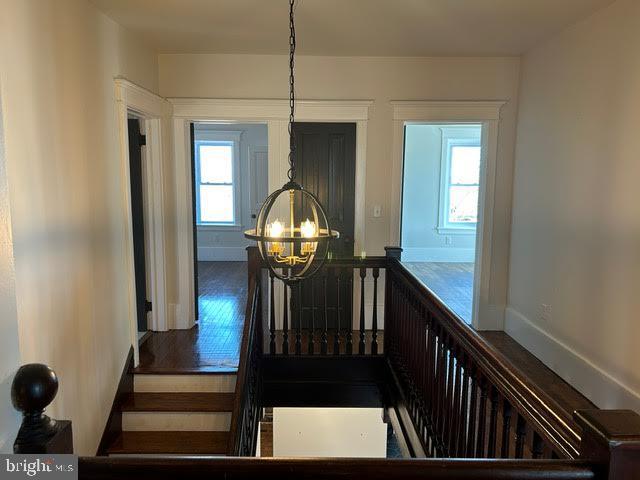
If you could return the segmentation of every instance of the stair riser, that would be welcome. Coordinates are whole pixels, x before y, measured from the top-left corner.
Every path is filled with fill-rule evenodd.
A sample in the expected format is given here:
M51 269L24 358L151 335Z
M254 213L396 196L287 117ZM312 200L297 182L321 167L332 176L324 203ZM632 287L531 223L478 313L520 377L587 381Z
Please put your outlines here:
M139 393L146 392L219 392L232 393L235 391L236 375L158 375L136 374L134 377L134 391Z
M231 420L231 412L204 413L186 412L185 413L167 412L123 412L122 417L122 427L123 431L216 431L229 431Z

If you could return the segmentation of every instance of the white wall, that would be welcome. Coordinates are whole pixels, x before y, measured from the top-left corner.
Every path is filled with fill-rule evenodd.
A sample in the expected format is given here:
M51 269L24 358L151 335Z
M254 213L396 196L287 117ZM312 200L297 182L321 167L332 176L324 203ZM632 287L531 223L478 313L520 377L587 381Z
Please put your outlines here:
M383 420L383 408L318 408L278 407L273 409L273 457L346 457L385 458L387 453L387 425Z
M1 101L0 103L0 400L0 453L13 453L13 445L20 421L20 415L13 407L10 400L11 396L11 385L15 373L20 364L17 312L15 294L15 272L13 252L13 242L11 232L11 221L8 186L6 172L6 160L4 152L4 140Z
M640 3L636 0L620 0L578 24L574 25L527 54L523 61L515 177L508 308L506 330L601 408L626 407L640 411L640 321L640 202L637 194L640 175L640 142L638 116L640 109Z
M122 210L119 149L113 77L121 75L151 90L157 90L156 55L85 0L0 0L0 82L4 104L4 124L16 277L16 293L21 363L44 362L58 372L61 388L49 412L54 417L72 420L76 453L95 454L130 345ZM3 396L1 402L3 410L9 397Z
M403 261L451 262L474 262L476 233L446 234L438 232L438 225L440 202L442 147L442 128L437 125L406 125L405 130L403 198L402 203L402 233Z
M264 166L262 178L255 178L255 167L251 163L253 153L259 151L266 152L268 143L267 124L196 124L195 137L199 138L199 132L214 131L226 131L241 132L239 145L240 155L240 170L238 174L241 202L240 215L241 225L232 227L218 226L201 226L197 228L198 261L246 261L247 256L246 247L255 243L244 239L244 230L252 228L256 222L250 217L255 208L251 201L251 191L254 180L260 191L264 193L262 200L266 198L268 179L267 174L267 165Z
M365 249L368 255L382 255L390 237L389 213L391 201L391 177L393 121L390 100L440 99L449 100L503 99L509 101L502 109L498 147L494 226L495 234L492 239L493 265L488 266L492 281L489 299L491 305L504 305L506 299L512 171L519 65L519 58L408 58L299 56L296 61L296 86L298 99L371 99L375 101L371 108L367 136L365 204ZM288 61L286 56L258 55L198 55L170 54L159 56L160 94L167 97L260 98L288 98ZM382 217L373 217L373 205L382 205Z

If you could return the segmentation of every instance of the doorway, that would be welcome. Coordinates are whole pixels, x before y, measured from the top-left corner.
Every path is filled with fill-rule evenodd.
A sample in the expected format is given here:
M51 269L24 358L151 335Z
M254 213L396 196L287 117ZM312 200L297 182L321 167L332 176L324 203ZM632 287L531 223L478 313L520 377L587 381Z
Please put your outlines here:
M253 227L258 210L268 193L268 129L265 123L238 123L192 122L192 169L194 263L197 333L201 356L205 354L210 362L227 367L237 367L246 303L247 271L246 248L251 243L244 238L244 231Z
M138 339L139 343L148 331L148 313L152 310L152 305L148 298L147 267L145 241L145 206L144 183L145 175L143 157L143 149L146 144L146 137L141 132L141 120L131 115L127 118L128 134L131 199L132 229L136 298L136 310Z
M404 147L401 222L401 240L403 263L455 313L467 323L471 324L473 315L474 278L479 210L479 197L483 146L482 124L457 123L441 124L407 124L404 128Z
M324 207L331 227L340 232L340 237L330 243L329 258L351 258L354 254L356 142L356 123L318 123L300 122L293 125L296 144L296 157L297 179L305 188L316 196ZM326 277L318 277L302 284L292 291L293 312L301 312L301 328L305 329L346 327L351 327L353 304L353 272L329 269Z

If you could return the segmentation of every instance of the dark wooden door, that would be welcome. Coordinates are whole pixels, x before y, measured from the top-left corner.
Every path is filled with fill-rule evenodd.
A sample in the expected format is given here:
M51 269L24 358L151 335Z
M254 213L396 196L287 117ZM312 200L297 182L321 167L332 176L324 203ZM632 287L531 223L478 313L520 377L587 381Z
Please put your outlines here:
M192 195L192 237L193 249L194 271L194 319L197 323L199 319L199 292L198 269L197 229L196 191L199 187L196 183L196 170L195 161L196 163L195 126L193 122L190 125L191 159L191 173Z
M340 238L332 242L330 249L330 258L339 258L352 257L354 253L355 175L356 129L355 123L295 123L293 129L295 136L297 148L296 156L297 178L304 188L316 195L326 211L331 227L340 232ZM344 329L351 325L352 291L352 272L329 269L326 279L320 274L298 287L294 287L292 294L294 310L302 319L301 324L303 328L323 329L326 323L328 328L336 328L338 321L338 308L340 315L340 327ZM292 320L294 326L300 321L300 317Z
M142 171L142 148L145 144L145 138L140 131L140 123L138 119L128 119L128 125L131 202L132 224L134 260L136 295L136 303L138 331L148 331L147 314L151 306L146 297L147 288L146 281L146 272L144 226L143 176Z

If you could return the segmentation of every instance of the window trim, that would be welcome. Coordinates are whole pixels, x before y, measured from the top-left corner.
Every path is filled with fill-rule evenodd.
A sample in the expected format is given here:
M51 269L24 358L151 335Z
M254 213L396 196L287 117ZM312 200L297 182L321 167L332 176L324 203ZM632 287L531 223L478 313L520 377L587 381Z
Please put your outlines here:
M243 220L241 216L242 182L240 154L240 142L243 131L228 131L208 130L204 129L196 130L194 141L195 147L194 171L195 175L194 189L195 187L196 228L200 230L214 230L218 229L231 230L242 230ZM200 146L207 145L222 145L220 144L232 145L232 183L231 183L233 194L233 222L201 222L200 209Z
M442 137L441 152L438 224L436 228L437 232L441 235L472 235L476 233L477 226L477 222L464 224L453 222L449 222L448 216L448 212L450 192L451 156L452 148L456 146L473 146L482 148L482 125L460 125L453 126L441 127ZM480 187L480 181L477 186Z

